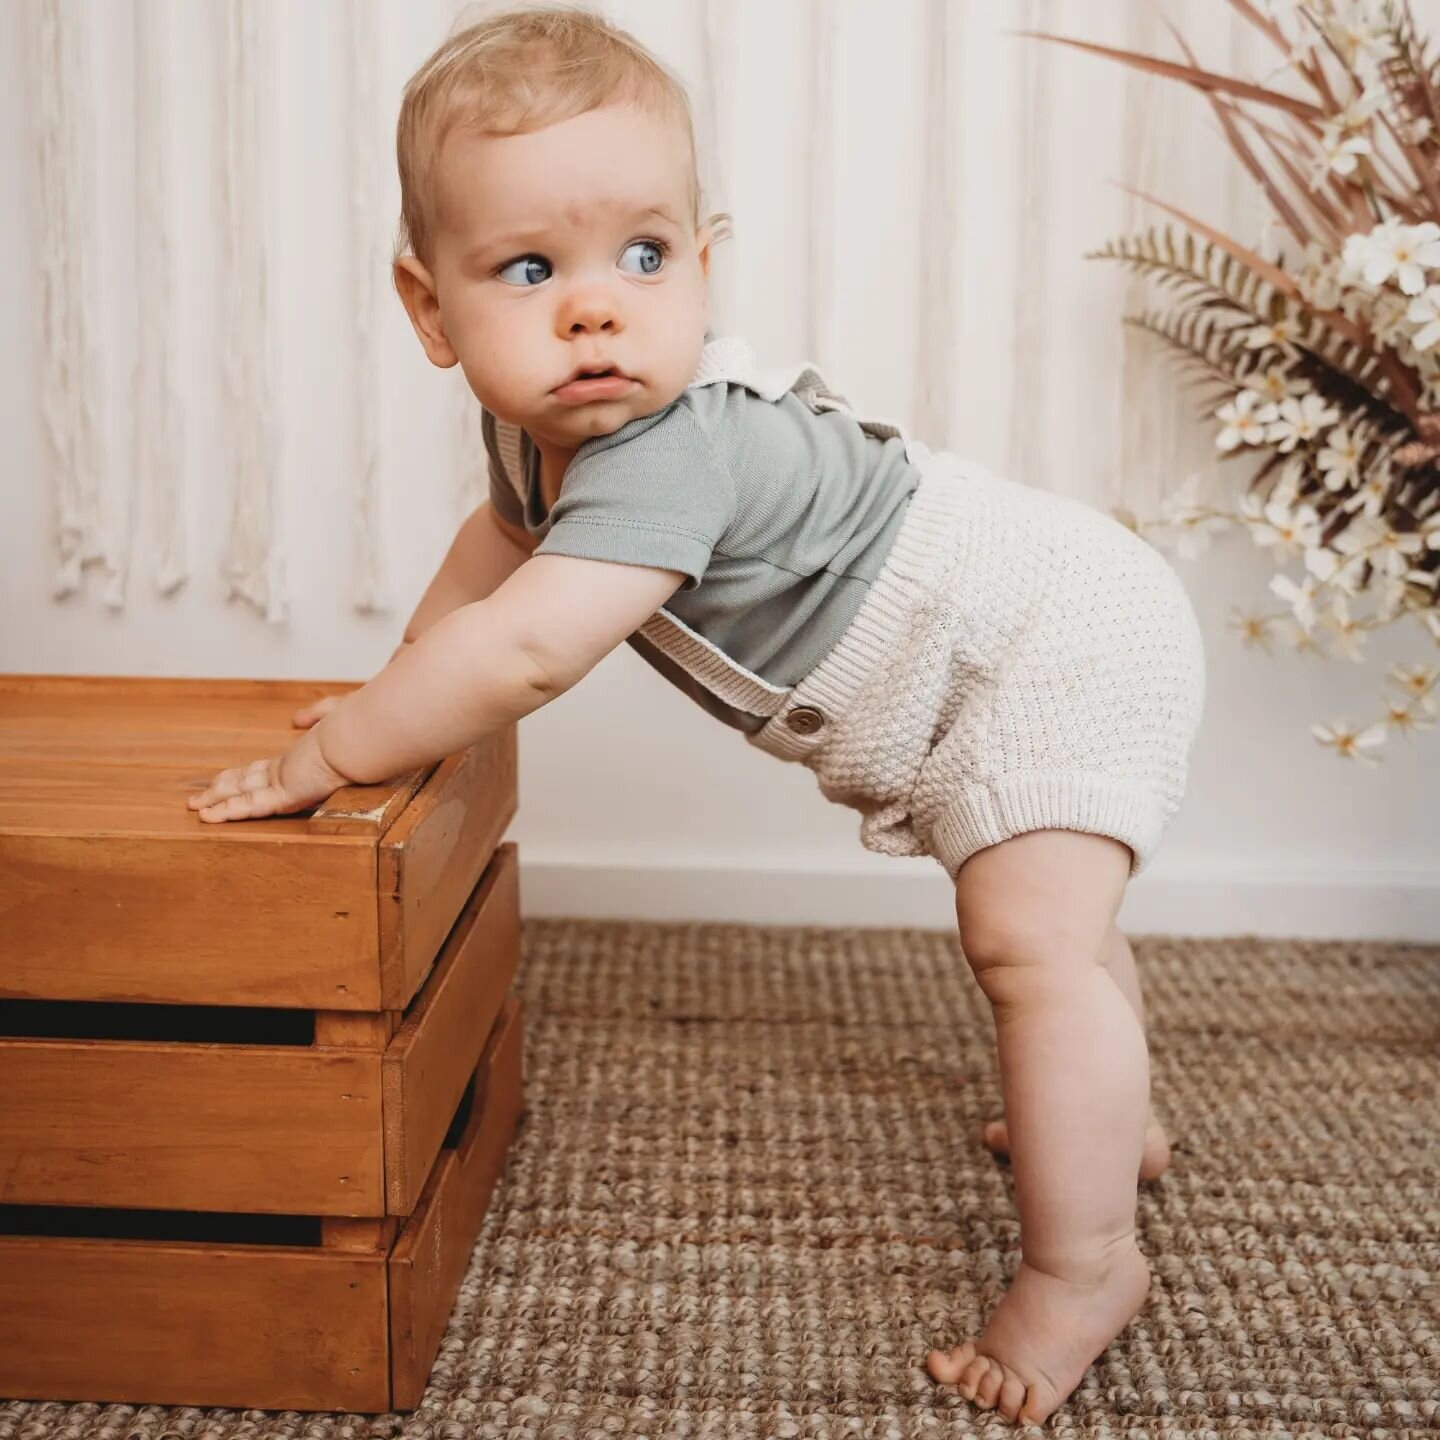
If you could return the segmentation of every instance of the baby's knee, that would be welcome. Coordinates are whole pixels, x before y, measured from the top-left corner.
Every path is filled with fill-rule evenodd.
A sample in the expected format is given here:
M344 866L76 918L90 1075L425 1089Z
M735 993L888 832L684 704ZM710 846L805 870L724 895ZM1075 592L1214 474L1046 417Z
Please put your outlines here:
M1093 937L1069 933L1063 925L1030 919L1025 912L998 911L969 916L960 933L961 949L983 993L995 1005L1014 1005L1031 998L1045 997L1083 983L1103 964L1103 951L1093 943Z

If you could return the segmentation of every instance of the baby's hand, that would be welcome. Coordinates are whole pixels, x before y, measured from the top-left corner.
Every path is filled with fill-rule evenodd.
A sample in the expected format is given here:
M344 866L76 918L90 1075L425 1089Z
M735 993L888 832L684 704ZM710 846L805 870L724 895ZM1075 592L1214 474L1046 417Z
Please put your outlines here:
M342 696L329 696L305 706L296 712L291 723L298 728L308 728L336 707L346 697ZM402 639L393 652L387 664L391 662L413 644L411 640Z
M289 813L311 808L353 781L336 771L325 760L313 729L297 740L282 756L254 761L247 766L223 770L202 793L187 798L188 808L199 811L201 820L211 823Z

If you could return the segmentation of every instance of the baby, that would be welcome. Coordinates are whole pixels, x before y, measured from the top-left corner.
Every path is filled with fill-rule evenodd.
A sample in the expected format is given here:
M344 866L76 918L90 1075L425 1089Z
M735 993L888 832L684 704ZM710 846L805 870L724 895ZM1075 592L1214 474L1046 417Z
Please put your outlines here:
M347 784L378 781L454 753L562 695L623 640L758 749L811 768L825 797L861 812L861 843L884 854L934 856L954 885L961 950L993 1008L1005 1118L985 1128L986 1144L1012 1157L1022 1252L1012 1284L979 1335L926 1358L931 1376L1012 1420L1044 1421L1145 1302L1149 1275L1135 1238L1137 1180L1166 1168L1168 1144L1148 1110L1148 1056L1132 950L1115 922L1127 880L1147 864L1179 802L1204 696L1204 655L1194 613L1170 565L1131 531L1088 505L1000 478L855 410L808 365L762 371L742 341L709 332L708 276L723 214L702 221L691 119L683 86L633 38L586 9L530 7L493 15L448 40L407 83L397 127L403 238L393 277L422 347L437 367L459 365L482 408L492 493L460 529L387 667L359 690L300 712L302 734L284 755L223 773L188 803L210 822L306 810Z

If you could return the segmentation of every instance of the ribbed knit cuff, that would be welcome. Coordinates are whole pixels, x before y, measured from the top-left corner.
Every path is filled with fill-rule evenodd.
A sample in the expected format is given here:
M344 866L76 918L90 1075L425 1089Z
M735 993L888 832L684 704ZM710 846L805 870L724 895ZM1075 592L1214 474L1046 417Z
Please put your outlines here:
M966 859L981 849L1036 829L1068 829L1107 835L1129 845L1132 851L1131 878L1140 874L1152 857L1167 822L1162 798L1139 785L1122 783L1108 776L1082 772L1035 772L1010 775L962 794L949 806L929 834L930 849L953 880Z

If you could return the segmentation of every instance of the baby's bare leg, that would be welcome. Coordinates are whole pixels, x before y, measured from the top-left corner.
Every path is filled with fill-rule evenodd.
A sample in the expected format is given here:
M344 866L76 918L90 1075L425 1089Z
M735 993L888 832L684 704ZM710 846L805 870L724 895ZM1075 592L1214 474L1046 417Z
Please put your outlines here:
M1138 1311L1148 1290L1148 1269L1134 1241L1136 1186L1148 1106L1148 1060L1141 1021L1103 962L1105 944L1129 875L1130 851L1116 840L1074 831L1034 831L978 853L963 866L955 886L962 948L994 1010L1002 1092L1013 1145L1013 1166L1021 1228L1021 1261L1014 1280L978 1340L929 1355L930 1374L1011 1419L1043 1420L1062 1404L1092 1362Z
M1132 948L1128 939L1117 925L1112 924L1106 938L1103 963L1135 1013L1143 1028L1145 1024L1145 1010ZM1149 1114L1139 1173L1140 1180L1154 1180L1168 1169L1172 1157L1168 1139L1152 1108ZM996 1155L1008 1156L1010 1150L1008 1128L1004 1119L989 1121L981 1128L981 1140Z

